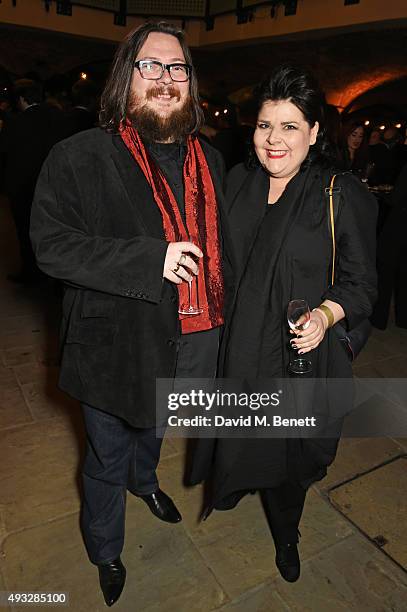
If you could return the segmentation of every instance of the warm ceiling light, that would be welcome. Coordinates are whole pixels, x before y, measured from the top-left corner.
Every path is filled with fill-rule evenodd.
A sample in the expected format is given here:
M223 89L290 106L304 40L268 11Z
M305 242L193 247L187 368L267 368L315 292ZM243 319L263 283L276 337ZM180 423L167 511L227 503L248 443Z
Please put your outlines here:
M386 126L384 125L382 125L378 128L381 130L385 130Z
M402 124L400 123L398 123L394 126L399 129L400 128L402 127Z
M219 111L216 111L215 114L216 117L218 117L220 113Z
M368 120L367 119L364 123L365 126L369 126L370 125L370 121Z
M82 72L80 73L80 77L82 80L86 80L88 75L87 74L86 72Z
M223 112L225 114L229 113L228 112L228 109L224 109Z

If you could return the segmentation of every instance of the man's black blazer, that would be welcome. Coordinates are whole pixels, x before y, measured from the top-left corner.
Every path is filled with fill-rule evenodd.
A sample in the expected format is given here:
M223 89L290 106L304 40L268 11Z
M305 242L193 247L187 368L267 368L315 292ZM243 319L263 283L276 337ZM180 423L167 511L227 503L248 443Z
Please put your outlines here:
M155 411L155 378L174 376L176 361L176 341L180 336L177 287L161 277L167 248L160 211L153 198L151 188L120 137L96 128L78 134L56 145L44 164L36 188L31 220L31 236L39 267L46 273L67 283L63 304L62 341L63 347L60 377L60 387L79 400L123 418L135 427L149 427L154 425ZM223 209L224 164L220 154L207 143L202 142L217 196L221 222L226 292L231 282L232 259Z

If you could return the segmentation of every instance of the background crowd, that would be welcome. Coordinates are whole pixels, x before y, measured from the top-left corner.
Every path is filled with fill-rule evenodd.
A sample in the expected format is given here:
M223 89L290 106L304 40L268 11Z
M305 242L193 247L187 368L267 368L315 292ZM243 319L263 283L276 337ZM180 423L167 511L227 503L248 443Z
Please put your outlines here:
M80 131L95 127L98 121L99 87L84 74L70 87L56 79L43 83L34 75L29 75L0 90L0 189L9 199L19 241L22 264L21 270L8 276L11 282L30 284L41 282L44 278L36 265L29 237L29 224L32 200L38 175L45 159L54 144ZM402 236L407 214L407 134L406 125L365 121L349 116L343 118L335 106L326 105L327 128L333 157L338 171L351 171L375 194L379 204L378 244L379 298L372 319L373 324L382 330L387 326L391 301L394 295L397 325L407 328L407 316L404 312L404 299L405 274L402 263L405 255ZM255 127L255 114L250 111L250 103L240 107L228 103L223 111L211 112L207 102L202 101L206 122L200 136L221 152L228 170L246 158Z

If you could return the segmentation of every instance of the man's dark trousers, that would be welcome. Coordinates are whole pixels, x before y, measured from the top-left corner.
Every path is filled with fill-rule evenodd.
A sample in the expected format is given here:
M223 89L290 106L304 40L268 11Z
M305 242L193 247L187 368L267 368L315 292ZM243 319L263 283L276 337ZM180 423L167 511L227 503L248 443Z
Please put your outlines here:
M157 428L139 429L130 426L124 420L82 403L87 437L87 450L82 473L83 481L83 500L81 522L83 535L90 560L96 564L106 563L119 557L122 551L124 542L126 490L136 495L148 495L158 490L156 470L159 461L163 432L157 432ZM180 336L175 378L215 378L219 339L219 328L213 330Z

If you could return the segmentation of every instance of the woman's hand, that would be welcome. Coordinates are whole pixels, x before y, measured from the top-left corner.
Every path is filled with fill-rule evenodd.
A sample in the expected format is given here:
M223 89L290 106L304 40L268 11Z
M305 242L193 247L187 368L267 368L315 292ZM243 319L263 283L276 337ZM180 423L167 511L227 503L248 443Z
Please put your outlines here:
M320 311L316 310L311 312L310 321L309 326L304 330L298 330L294 331L290 330L290 333L297 336L290 341L292 347L298 349L299 354L304 354L316 348L320 344L324 337L326 330L328 327L328 321L326 316Z

